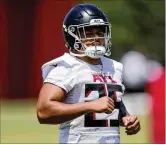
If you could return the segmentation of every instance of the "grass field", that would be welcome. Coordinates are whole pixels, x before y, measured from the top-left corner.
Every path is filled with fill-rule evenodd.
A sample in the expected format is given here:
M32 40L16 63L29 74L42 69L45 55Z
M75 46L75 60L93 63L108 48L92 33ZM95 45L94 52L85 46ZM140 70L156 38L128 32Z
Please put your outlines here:
M58 126L56 125L42 125L37 122L35 106L36 105L35 101L22 101L16 100L18 101L5 101L1 102L1 127L0 131L1 136L0 139L1 143L58 143ZM124 131L124 128L121 128L121 143L149 143L149 139L148 134L149 134L148 127L149 123L148 122L148 117L146 116L139 116L141 123L141 131L137 135L131 136L127 136Z

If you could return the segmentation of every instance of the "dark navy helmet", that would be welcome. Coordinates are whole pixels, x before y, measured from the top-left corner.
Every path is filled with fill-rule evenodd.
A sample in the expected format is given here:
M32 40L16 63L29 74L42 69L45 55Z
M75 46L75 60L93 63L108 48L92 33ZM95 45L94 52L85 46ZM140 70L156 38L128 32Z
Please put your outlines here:
M86 46L82 43L82 40L89 39L93 39L95 40L97 38L88 38L86 35L86 29L93 27L102 29L104 33L101 39L104 39L104 43L105 51L103 51L101 52L105 54L101 54L109 56L111 53L111 25L102 10L99 9L99 8L92 4L81 4L77 5L70 10L66 16L63 23L63 31L66 44L66 47L70 49L69 50L75 49L77 51L83 52L86 50ZM98 50L96 50L95 54L96 56Z

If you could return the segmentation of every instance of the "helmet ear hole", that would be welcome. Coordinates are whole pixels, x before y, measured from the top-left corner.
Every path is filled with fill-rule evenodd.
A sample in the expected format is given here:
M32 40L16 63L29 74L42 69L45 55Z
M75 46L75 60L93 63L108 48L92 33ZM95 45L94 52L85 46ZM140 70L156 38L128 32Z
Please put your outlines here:
M81 50L82 48L82 47L81 43L75 43L74 45L74 49L77 50Z
M70 26L70 31L73 33L75 33L76 29L73 25L71 28Z
M77 43L74 44L74 49L79 49L79 44Z

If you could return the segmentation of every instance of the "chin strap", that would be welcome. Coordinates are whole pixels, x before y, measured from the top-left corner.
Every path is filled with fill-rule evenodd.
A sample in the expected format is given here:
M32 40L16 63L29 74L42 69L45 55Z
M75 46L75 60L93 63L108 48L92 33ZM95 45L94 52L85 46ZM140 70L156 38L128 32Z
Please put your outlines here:
M87 55L84 54L78 54L74 53L70 50L69 49L69 53L74 56L83 57Z
M104 46L88 46L90 47L86 47L85 53L87 57L88 56L94 59L97 59L102 57L106 52L106 50Z
M83 44L83 46L85 49L85 51L79 51L83 53L84 54L73 53L70 48L70 51L69 49L70 54L74 56L81 57L87 56L93 59L98 59L104 55L106 51L105 47L103 46L91 46L87 47L87 46Z

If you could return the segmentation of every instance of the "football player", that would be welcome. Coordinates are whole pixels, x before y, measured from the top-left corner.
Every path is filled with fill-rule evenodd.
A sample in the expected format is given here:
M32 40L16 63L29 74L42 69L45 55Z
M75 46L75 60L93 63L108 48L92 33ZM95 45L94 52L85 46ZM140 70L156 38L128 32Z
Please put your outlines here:
M67 49L68 48L69 52L47 63L42 66L43 85L40 92L37 107L37 113L38 119L41 124L60 124L60 128L59 143L120 143L120 132L119 127L121 125L126 127L126 133L129 135L136 134L140 129L140 123L136 116L133 116L128 113L122 101L122 97L124 92L124 87L122 83L122 72L123 68L122 64L107 57L111 55L111 25L103 12L97 7L91 4L79 4L71 9L66 16L63 23L63 30Z

